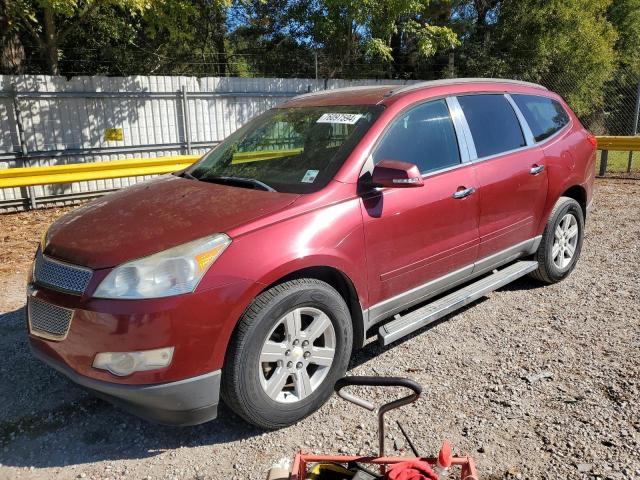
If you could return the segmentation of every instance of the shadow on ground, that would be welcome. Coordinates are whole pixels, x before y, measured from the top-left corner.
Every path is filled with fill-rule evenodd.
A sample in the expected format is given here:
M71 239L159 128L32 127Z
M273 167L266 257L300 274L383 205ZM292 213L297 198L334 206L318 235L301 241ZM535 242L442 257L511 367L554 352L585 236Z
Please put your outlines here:
M0 314L0 325L3 333L0 342L0 392L2 407L0 414L0 463L7 466L22 467L58 467L102 461L149 458L166 451L184 447L210 446L213 452L228 443L260 435L265 432L248 424L234 414L223 403L219 409L219 418L206 424L192 427L169 427L151 424L127 413L91 395L33 357L28 346L24 307L12 312ZM384 351L397 347L408 339L420 334L485 300L481 299L459 311L444 318L387 347L380 347L375 338L371 338L365 347L354 354L350 366L350 370L366 363ZM526 289L536 287L529 280L521 280L509 289Z
M221 405L218 419L203 425L179 428L150 424L94 397L33 357L28 346L25 324L25 308L0 315L0 327L3 333L0 343L0 358L4 359L0 366L0 463L6 466L25 467L57 467L101 461L152 457L165 451L182 447L209 446L223 448L224 444L259 435L263 432L241 420L225 406Z

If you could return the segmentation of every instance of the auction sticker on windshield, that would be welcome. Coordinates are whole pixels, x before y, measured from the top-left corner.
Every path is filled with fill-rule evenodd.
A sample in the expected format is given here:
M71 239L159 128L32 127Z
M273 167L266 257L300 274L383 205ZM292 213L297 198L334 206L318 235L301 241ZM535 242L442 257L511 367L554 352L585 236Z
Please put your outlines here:
M318 119L316 123L324 123L347 124L355 124L362 116L362 114L338 113L325 113Z
M319 172L319 170L307 170L303 177L301 181L303 183L313 183L315 180Z

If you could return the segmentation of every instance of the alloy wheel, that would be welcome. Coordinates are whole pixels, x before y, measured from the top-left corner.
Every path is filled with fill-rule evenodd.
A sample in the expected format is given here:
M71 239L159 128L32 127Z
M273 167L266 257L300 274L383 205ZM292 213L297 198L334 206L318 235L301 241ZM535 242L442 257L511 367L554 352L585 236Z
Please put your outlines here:
M336 333L332 322L326 313L314 307L299 307L288 313L278 320L265 339L260 353L259 364L260 383L266 394L275 401L285 403L301 401L310 395L318 388L329 372L334 359L336 346Z
M571 262L575 254L576 249L579 236L579 227L576 217L571 213L567 213L562 217L555 230L555 236L551 254L553 262L557 268L563 269L567 267Z

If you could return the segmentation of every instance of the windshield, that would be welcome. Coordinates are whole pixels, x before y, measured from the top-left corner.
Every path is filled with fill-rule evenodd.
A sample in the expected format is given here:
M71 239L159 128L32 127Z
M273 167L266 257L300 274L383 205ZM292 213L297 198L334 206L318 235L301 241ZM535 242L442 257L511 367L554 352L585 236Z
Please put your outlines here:
M309 193L319 190L330 181L353 149L381 112L384 107L356 105L352 106L337 106L282 108L269 110L232 134L187 171L184 175L198 180L229 184L241 187L292 193Z

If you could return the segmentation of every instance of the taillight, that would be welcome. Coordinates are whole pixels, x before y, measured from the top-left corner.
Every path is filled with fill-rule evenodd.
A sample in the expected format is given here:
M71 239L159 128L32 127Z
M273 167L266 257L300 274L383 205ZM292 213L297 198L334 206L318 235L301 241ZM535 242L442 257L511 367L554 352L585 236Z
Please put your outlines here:
M587 133L587 139L592 146L597 149L597 139L593 134L589 133Z

